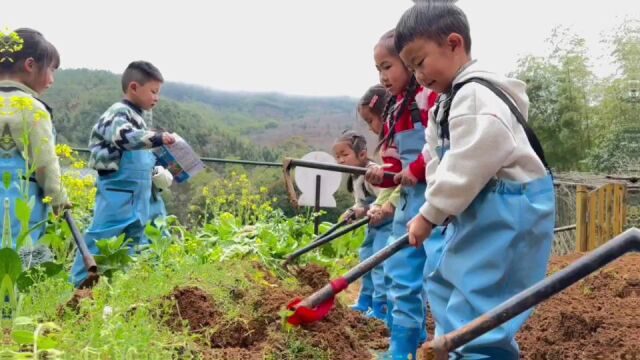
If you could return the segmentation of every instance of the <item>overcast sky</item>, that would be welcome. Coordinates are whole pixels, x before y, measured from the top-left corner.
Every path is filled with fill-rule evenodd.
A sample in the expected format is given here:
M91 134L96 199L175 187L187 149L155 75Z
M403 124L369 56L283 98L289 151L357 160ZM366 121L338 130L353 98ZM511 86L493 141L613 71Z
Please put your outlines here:
M30 0L28 9L25 1L3 1L0 14L0 28L30 27L40 30L60 50L63 68L79 68L104 69L120 73L130 61L140 59L149 60L158 66L167 80L199 84L221 90L271 91L301 95L344 95L359 97L367 87L377 82L372 49L380 35L394 26L404 10L413 4L408 0L258 0L202 1L114 0L106 1ZM489 64L496 72L507 73L515 69L517 59L527 54L543 55L549 50L546 41L555 25L566 25L587 39L596 72L601 76L612 71L605 58L606 51L600 43L602 31L609 31L625 17L640 19L640 0L459 0L458 5L466 12L470 22L473 42L473 56Z

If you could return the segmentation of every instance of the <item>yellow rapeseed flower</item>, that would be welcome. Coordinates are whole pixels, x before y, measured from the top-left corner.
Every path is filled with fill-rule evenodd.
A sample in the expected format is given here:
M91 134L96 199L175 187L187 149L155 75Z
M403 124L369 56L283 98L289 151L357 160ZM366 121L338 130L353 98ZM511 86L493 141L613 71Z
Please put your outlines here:
M49 115L46 111L41 110L37 110L39 111L35 112L34 117L35 122L39 122L41 120L50 120L50 116Z
M12 96L10 102L10 107L16 110L24 111L27 110L32 111L33 109L33 99L28 97L20 96Z
M42 201L45 204L50 204L52 200L53 199L49 196L45 196Z
M72 158L73 154L72 156L73 151L71 147L69 145L65 144L57 144L56 147L56 155L63 158Z

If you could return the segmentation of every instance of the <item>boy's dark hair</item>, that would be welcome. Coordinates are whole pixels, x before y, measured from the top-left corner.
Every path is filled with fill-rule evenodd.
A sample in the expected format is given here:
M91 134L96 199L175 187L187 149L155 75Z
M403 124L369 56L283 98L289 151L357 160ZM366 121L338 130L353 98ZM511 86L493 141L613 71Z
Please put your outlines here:
M373 113L377 115L382 117L386 105L390 96L387 90L382 85L378 84L369 88L366 92L360 99L358 103L358 108L362 107L366 107L370 108Z
M149 62L145 61L135 61L130 63L123 73L121 81L122 81L122 88L123 92L126 92L128 87L131 82L135 81L141 85L145 85L149 81L154 81L164 82L163 77L158 68Z
M5 59L0 64L0 75L21 73L25 61L29 58L33 58L35 62L39 65L40 71L49 67L56 69L60 66L60 57L57 50L39 31L28 28L19 28L14 31L23 41L21 49L10 54L1 54Z
M405 12L400 19L396 27L395 42L395 48L398 53L409 43L419 38L425 38L436 42L441 45L451 33L457 33L463 37L465 44L465 50L468 55L471 51L471 40L469 23L465 14L452 0L414 1L417 3Z

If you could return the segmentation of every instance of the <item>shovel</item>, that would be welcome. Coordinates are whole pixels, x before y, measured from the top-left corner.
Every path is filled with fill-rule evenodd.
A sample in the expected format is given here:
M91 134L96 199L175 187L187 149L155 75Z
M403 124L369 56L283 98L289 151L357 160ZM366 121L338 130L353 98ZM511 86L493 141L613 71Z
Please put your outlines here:
M388 245L349 271L342 277L333 280L322 288L311 295L304 299L296 298L287 305L287 309L294 312L287 319L288 323L295 326L312 323L324 319L333 308L336 295L346 289L352 283L396 253L409 245L408 234L406 234L393 243Z
M85 267L88 273L88 277L79 286L80 289L91 288L95 286L99 279L97 265L94 258L89 251L83 237L78 228L69 210L64 211L64 218L68 224L77 247L82 256Z
M322 234L318 235L312 242L312 243L320 240L325 237L330 235L336 231L339 228L345 225L350 222L353 218L354 214L355 213L351 212L342 220L337 223L329 228L327 231Z
M449 360L449 353L513 318L525 311L567 288L601 267L631 251L640 251L640 230L632 228L604 244L589 254L584 256L572 264L507 300L502 304L463 327L448 334L438 337L422 346L428 360Z
M289 264L294 260L304 254L316 248L321 246L365 225L370 221L369 217L365 217L347 226L334 233L329 235L325 235L318 238L308 245L296 251L287 257L283 264L283 268L287 269Z

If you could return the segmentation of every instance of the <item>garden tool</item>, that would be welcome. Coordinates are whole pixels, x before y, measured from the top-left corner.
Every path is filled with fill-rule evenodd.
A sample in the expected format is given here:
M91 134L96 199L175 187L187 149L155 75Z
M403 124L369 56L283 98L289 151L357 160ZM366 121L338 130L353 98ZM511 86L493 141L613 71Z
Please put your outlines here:
M297 159L285 158L283 165L284 176L285 184L290 201L293 207L297 209L298 207L298 201L296 192L293 183L290 172L293 167L304 167L352 174L355 175L364 175L368 168L345 165L334 164L310 161ZM392 172L384 172L384 176L393 178L396 174Z
M318 238L308 245L296 251L292 254L287 257L283 264L283 267L288 268L288 265L294 260L300 256L316 248L321 246L342 236L365 225L370 221L369 217L365 217L347 226L332 234L323 236Z
M352 283L396 253L409 245L408 234L405 235L387 246L347 272L344 276L333 280L322 288L311 295L304 299L296 298L287 305L287 310L294 312L288 317L287 322L292 325L297 326L301 324L306 324L321 320L326 317L334 305L335 296L347 288Z
M584 256L569 266L516 295L491 311L483 315L467 325L457 330L434 339L423 346L424 354L423 358L431 360L449 360L449 353L477 338L572 285L603 266L631 251L640 251L640 230L632 228L604 244L589 254Z
M92 288L99 280L97 265L92 255L88 249L84 239L77 226L69 210L64 211L64 217L68 224L77 247L81 254L83 259L84 265L88 273L87 278L82 282L78 288L82 289L87 288Z
M330 235L333 233L339 228L347 224L353 218L353 214L350 214L342 220L337 223L329 228L327 231L322 234L318 235L312 242L313 243L320 240L325 237Z

